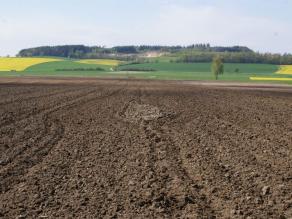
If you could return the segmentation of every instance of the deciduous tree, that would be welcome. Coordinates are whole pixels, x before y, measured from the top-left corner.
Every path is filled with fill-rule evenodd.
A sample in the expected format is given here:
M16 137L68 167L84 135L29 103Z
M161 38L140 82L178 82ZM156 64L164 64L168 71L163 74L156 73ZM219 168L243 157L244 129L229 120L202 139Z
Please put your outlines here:
M224 72L224 65L221 57L217 56L215 57L214 58L212 64L212 71L215 76L215 79L218 80L218 76L223 74Z

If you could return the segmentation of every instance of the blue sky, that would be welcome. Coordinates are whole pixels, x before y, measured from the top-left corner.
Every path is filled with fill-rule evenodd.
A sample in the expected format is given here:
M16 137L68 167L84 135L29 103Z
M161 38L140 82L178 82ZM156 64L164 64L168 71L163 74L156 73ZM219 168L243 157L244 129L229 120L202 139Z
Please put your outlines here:
M139 44L186 45L196 43L211 43L211 45L221 45L225 46L238 45L245 45L257 51L268 52L292 53L292 0L157 0L25 0L0 0L1 5L0 12L0 55L15 55L20 49L25 48L46 45L77 44L110 46Z

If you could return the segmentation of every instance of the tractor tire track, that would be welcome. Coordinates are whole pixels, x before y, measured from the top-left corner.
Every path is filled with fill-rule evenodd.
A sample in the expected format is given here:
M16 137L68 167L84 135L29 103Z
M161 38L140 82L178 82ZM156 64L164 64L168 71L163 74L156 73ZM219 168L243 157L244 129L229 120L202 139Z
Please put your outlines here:
M64 94L70 92L78 92L82 90L86 90L88 88L84 88L80 89L65 89L60 91L47 94L46 94L35 96L23 98L24 97L19 97L13 100L6 101L2 102L0 102L0 106L11 104L25 102L40 99L40 98L53 97L60 94ZM24 94L25 97L28 94ZM33 93L35 92L30 92Z
M0 177L1 181L0 192L4 192L13 187L14 185L19 183L20 181L15 178L13 174L15 172L17 172L17 177L18 179L27 172L29 168L31 168L41 162L46 156L60 140L64 133L65 128L62 124L59 119L55 118L51 118L52 114L62 110L69 110L74 107L84 104L87 104L94 101L107 98L114 95L118 93L122 89L118 89L108 93L104 95L92 97L93 98L84 99L84 96L78 98L77 99L55 107L49 110L46 110L41 117L44 125L44 130L40 136L36 140L33 144L28 147L24 148L12 158L7 160L7 162L2 164L5 166L12 162L15 159L20 156L23 156L23 153L30 148L32 148L28 155L22 158L18 158L18 162L14 163L12 167L5 168L5 171L0 171ZM86 95L87 96L95 91L93 91ZM7 175L12 177L6 177Z
M48 110L45 108L41 108L43 109L38 109L33 112L28 113L23 115L21 115L17 117L15 117L9 121L5 121L0 124L1 128L15 124L17 122L21 122L32 117L34 117L42 113L44 113ZM95 90L88 91L84 94L80 94L76 96L72 97L71 96L71 101L77 98L82 98L88 95L92 94L97 90L93 89ZM52 105L51 108L58 107L59 103ZM70 99L69 101L66 102L70 102Z

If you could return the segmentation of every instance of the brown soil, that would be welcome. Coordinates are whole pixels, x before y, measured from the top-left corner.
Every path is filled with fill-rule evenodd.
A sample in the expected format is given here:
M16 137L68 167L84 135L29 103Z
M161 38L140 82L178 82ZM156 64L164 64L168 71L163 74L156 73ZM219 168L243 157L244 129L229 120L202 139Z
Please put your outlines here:
M0 218L250 218L292 218L292 90L288 88L279 88L263 89L237 85L225 86L194 85L182 82L172 82L112 80L97 80L59 79L21 80L6 79L0 85Z

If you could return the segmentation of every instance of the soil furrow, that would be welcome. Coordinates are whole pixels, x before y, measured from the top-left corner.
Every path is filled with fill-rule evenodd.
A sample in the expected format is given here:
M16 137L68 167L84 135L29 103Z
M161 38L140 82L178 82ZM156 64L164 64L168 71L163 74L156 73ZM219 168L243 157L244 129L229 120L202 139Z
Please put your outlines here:
M200 86L177 82L160 81L77 79L38 79L43 83L39 84L35 78L32 84L21 84L21 79L15 84L0 84L0 94L2 101L0 116L0 218L155 218L233 218L237 219L270 218L292 218L292 137L291 114L292 100L291 91L265 91L244 88ZM23 83L30 82L26 78Z

